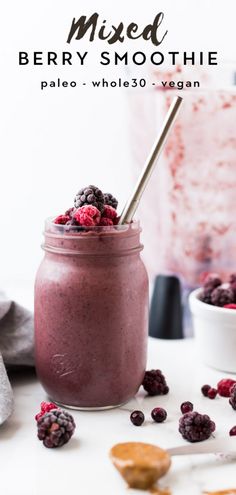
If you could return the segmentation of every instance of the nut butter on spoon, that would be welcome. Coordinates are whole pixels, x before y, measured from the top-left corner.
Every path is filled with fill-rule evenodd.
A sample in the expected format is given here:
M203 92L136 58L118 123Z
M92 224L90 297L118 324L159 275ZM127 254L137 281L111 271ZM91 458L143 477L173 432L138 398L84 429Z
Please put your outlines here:
M128 442L124 443L115 444L110 451L110 457L114 465L128 484L130 488L144 489L145 490L150 489L160 478L166 474L170 467L171 463L171 459L168 452L156 446L150 444L139 442Z

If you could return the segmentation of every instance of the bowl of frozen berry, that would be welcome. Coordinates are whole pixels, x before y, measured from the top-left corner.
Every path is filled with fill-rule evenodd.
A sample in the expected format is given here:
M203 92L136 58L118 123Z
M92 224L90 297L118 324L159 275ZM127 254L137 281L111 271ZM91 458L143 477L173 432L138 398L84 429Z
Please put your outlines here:
M211 273L206 275L202 287L193 291L189 297L190 309L192 314L194 331L197 346L203 361L208 365L219 370L236 373L236 273L230 275L229 279L225 281L217 274Z

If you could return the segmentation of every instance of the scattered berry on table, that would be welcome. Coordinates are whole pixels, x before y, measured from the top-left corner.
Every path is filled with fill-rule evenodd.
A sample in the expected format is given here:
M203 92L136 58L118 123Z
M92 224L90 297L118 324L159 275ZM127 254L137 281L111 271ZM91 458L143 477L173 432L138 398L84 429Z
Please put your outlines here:
M100 211L95 206L87 205L79 208L75 210L73 214L73 218L79 225L84 226L94 226L98 225L100 221L101 215Z
M229 303L231 304L227 304L223 306L224 308L231 309L236 309L236 304L234 303Z
M209 389L213 388L209 385L207 384L206 384L202 386L201 389L202 394L206 397L208 397L208 393Z
M235 426L231 428L229 432L229 435L232 436L236 436L236 426Z
M231 389L230 391L230 395L229 402L233 409L236 410L236 384L234 384Z
M160 407L155 407L151 412L151 416L154 421L158 423L161 423L165 421L167 417L167 413L166 410Z
M193 411L194 407L192 403L190 401L186 401L182 403L180 407L182 414L183 414Z
M117 209L118 203L117 199L111 194L109 193L104 193L104 199L105 205L107 205L111 206L115 209Z
M179 421L179 431L183 437L185 439L190 442L197 442L202 441L208 439L215 430L215 423L211 420L209 416L205 414L200 414L197 412L189 412L182 416Z
M149 370L151 371L146 371L145 374L144 379L142 384L146 392L151 396L160 395L164 395L168 393L169 392L169 388L167 385L166 380L164 376L161 371L162 370Z
M234 293L231 287L226 284L223 284L223 285L216 287L213 291L211 296L211 300L213 305L220 306L222 307L226 305L234 302Z
M141 426L143 423L145 419L145 417L142 411L136 410L131 413L130 418L131 422L136 426Z
M37 420L38 436L39 440L43 441L44 446L48 448L54 448L59 447L63 445L69 441L74 432L76 426L73 417L67 412L57 408L58 409L53 409L45 414Z
M218 393L217 389L216 389L212 387L213 388L211 388L208 390L208 394L207 395L209 399L215 399Z
M104 196L101 190L97 187L93 185L90 185L82 189L80 189L75 198L74 202L75 208L79 208L84 206L85 205L91 205L95 207L101 212L103 212L104 208Z
M227 378L229 379L223 379L218 382L217 387L218 392L220 396L225 397L230 397L230 391L232 387L236 382L235 380L231 379Z
M52 409L56 409L59 407L53 403L49 402L42 401L40 407L41 407L41 411L37 414L36 413L35 419L36 421L40 418L46 413L51 411Z

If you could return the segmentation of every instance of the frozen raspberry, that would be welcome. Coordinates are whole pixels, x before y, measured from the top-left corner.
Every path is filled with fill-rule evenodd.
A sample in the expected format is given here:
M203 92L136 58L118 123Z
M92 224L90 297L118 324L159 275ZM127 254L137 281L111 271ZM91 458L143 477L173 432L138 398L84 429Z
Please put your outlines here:
M95 186L91 185L89 185L89 186L82 189L78 192L75 198L74 202L75 208L83 207L85 205L91 205L95 207L101 212L103 212L104 208L104 196L101 190Z
M202 393L204 396L204 397L208 397L208 390L209 392L210 388L213 388L209 385L203 385L201 389Z
M36 413L35 419L36 421L40 418L46 413L51 411L53 409L57 409L58 407L53 403L41 402L41 410L37 415Z
M236 384L234 384L231 389L230 392L230 397L229 402L233 409L236 410Z
M234 309L235 311L236 307L236 304L234 303L229 303L231 304L227 304L223 306L224 308L229 309Z
M130 418L131 422L136 426L141 426L143 423L145 419L145 417L142 411L136 410L131 413Z
M165 421L167 417L167 413L166 410L160 407L155 407L151 412L151 416L154 421L158 423L161 423Z
M102 217L101 218L99 225L100 226L113 226L113 222L110 218Z
M59 447L63 445L69 441L74 432L76 426L73 417L67 412L57 408L58 409L53 409L45 414L37 420L38 436L39 440L43 441L44 446L48 448L54 448Z
M236 426L235 426L231 428L229 432L229 435L232 436L236 436Z
M117 217L117 213L115 209L111 206L107 205L104 206L104 210L102 216L103 217L108 218L113 220Z
M115 209L117 209L118 203L117 199L111 194L109 193L104 193L104 197L105 205L108 205L114 208Z
M217 395L218 392L215 388L211 388L208 390L208 394L207 395L209 399L215 399Z
M73 214L73 218L79 225L86 226L94 226L99 224L101 216L100 211L94 206L90 206L86 205L77 209Z
M180 418L179 423L179 432L182 434L183 438L190 442L197 442L202 441L208 439L215 430L215 423L211 420L209 416L205 414L202 415L197 412L190 412L185 414Z
M226 284L222 284L224 285L219 286L213 290L211 297L211 300L213 305L222 307L233 302L234 302L234 293L232 289Z
M167 385L166 380L164 376L161 371L162 370L152 370L150 371L146 371L145 374L144 379L142 384L146 392L151 396L160 395L164 395L168 393L169 392L169 388Z
M53 223L55 224L59 224L64 225L70 220L70 216L65 214L66 215L60 215L54 219Z
M187 401L183 403L182 403L180 407L182 414L185 414L189 412L193 411L194 407L192 403L188 401Z
M231 379L222 379L222 380L218 382L217 387L218 392L220 396L225 397L230 397L230 391L232 387L236 382L235 380Z

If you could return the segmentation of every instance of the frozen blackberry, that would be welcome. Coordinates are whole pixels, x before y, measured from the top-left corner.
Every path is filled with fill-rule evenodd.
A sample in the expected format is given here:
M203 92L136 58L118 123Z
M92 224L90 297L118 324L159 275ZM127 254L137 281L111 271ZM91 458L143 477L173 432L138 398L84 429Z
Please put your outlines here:
M204 281L204 289L210 289L211 291L215 288L221 285L222 283L222 282L218 274L212 273L210 274L208 274Z
M95 186L91 185L88 186L80 190L79 191L76 196L74 202L75 208L78 208L86 205L95 206L102 213L104 209L104 196L101 190Z
M118 201L112 194L108 193L104 193L104 197L105 205L107 205L111 206L115 209L117 209L118 203Z
M146 371L145 374L144 379L142 384L146 392L151 396L160 395L164 395L168 393L169 392L169 388L167 385L166 380L164 376L161 371L162 370L149 370L151 371Z
M60 409L54 409L45 414L37 420L38 436L39 440L43 441L44 446L48 448L54 448L59 447L63 445L69 441L74 432L76 426L73 417L68 413Z
M197 442L202 441L208 439L215 430L215 423L211 420L209 416L205 414L200 414L197 412L188 412L181 417L179 421L179 431L183 437L185 439L190 442Z
M204 288L200 296L200 300L205 303L208 304L212 304L211 295L213 290L212 288L208 289L210 288Z
M234 384L231 389L230 392L230 397L229 402L233 409L236 410L236 384Z
M225 284L222 285L217 287L213 290L213 291L211 295L211 300L213 305L222 307L227 304L234 302L234 292L231 287Z

